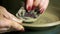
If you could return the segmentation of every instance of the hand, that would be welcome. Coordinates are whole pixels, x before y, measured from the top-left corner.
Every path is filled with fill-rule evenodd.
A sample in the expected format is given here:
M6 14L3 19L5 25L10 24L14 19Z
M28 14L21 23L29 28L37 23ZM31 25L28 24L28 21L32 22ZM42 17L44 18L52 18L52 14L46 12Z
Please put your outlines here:
M4 7L0 6L0 32L3 31L1 32L7 31L9 27L15 28L16 30L20 30L24 31L24 27L21 25L22 21L23 20L20 20L13 15L7 11Z
M27 3L26 8L29 12L32 8L32 10L36 8L37 7L39 7L39 10L41 14L45 11L49 3L49 0L27 0Z

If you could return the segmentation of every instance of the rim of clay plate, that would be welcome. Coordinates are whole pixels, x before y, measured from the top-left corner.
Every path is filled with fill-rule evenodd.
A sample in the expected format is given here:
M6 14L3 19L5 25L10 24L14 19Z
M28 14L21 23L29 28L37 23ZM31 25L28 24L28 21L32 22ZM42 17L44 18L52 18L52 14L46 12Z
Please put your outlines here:
M60 24L60 21L55 22L43 24L38 24L40 25L36 24L37 25L33 24L28 24L24 23L21 25L28 27L50 27L55 26Z

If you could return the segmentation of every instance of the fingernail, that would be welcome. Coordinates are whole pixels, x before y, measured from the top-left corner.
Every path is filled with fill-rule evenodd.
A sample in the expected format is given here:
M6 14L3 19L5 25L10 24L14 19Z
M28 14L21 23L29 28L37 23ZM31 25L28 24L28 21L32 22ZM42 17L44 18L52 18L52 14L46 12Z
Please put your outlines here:
M32 8L32 10L36 8L37 7L33 5Z
M40 9L40 13L41 15L44 11L44 9Z
M27 10L30 11L32 8L33 7L28 6Z
M23 32L25 31L23 27L20 31Z

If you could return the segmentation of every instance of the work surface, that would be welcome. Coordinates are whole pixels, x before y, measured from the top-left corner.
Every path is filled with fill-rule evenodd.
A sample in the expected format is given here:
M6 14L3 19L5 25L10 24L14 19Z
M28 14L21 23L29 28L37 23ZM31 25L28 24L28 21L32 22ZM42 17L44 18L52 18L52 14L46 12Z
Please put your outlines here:
M41 31L43 30L39 31L27 30L25 32L21 32L17 31L15 32L3 33L6 34L10 34L8 33L15 34L60 34L60 25L53 27L47 30L45 30Z

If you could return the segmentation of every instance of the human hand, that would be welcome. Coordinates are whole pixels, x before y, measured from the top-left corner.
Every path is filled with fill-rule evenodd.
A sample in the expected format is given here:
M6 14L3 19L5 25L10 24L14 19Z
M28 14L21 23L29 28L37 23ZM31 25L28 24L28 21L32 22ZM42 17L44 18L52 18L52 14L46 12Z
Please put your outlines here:
M41 14L45 11L49 3L49 0L27 0L27 3L26 8L28 11L33 10L37 7L39 7L39 10Z
M17 29L15 30L19 30L24 31L24 27L21 25L22 21L23 20L20 20L13 15L7 11L4 7L0 6L0 32L4 32L9 30L9 28L12 28L10 27Z

